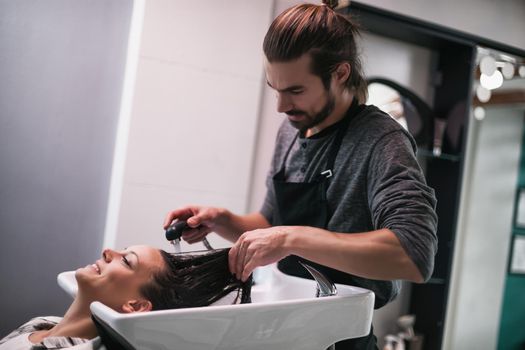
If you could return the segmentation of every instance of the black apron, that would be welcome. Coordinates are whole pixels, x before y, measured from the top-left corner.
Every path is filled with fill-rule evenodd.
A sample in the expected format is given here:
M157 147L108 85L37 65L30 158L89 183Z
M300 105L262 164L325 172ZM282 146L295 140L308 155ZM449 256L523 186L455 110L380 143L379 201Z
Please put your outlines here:
M343 138L351 121L365 106L359 106L355 98L343 119L339 123L334 140L328 151L326 166L323 171L316 175L311 182L286 182L285 171L285 164L291 150L297 139L299 133L294 138L286 153L280 169L273 177L273 182L277 207L274 213L272 221L272 226L288 225L309 226L326 229L331 215L326 194L330 179L333 174L334 164ZM305 262L319 270L333 282L350 285L355 285L351 275L318 264L292 254L278 262L278 267L282 272L299 277L312 279L311 275L300 265L299 261ZM341 341L336 344L336 349L376 349L376 339L371 330L369 335L365 337Z

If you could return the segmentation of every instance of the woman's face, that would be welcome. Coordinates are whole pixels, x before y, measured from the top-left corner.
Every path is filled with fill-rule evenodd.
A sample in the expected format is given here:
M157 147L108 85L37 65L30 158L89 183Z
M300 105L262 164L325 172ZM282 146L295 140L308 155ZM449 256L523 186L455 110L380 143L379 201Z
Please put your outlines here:
M78 269L75 275L79 286L78 296L84 298L89 302L99 301L119 312L148 311L152 305L140 294L140 289L143 285L151 282L154 274L165 267L164 261L158 249L142 245L128 247L121 251L106 249L102 252L102 257L93 264Z

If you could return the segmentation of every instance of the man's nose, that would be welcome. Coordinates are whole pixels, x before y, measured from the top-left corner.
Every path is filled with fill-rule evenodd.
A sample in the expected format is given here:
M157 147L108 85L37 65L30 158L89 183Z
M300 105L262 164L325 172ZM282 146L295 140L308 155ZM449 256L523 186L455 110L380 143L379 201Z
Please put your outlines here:
M278 113L283 113L292 109L292 107L290 99L288 97L281 93L278 93L277 96L277 109Z

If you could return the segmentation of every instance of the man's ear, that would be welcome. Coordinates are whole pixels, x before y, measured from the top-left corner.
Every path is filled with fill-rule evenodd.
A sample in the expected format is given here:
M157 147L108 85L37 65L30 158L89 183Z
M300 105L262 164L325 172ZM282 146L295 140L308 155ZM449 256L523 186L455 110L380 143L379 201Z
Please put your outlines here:
M334 74L333 78L338 84L345 85L346 81L350 78L351 71L351 67L349 63L347 62L343 62L338 65L336 69L333 73Z
M152 304L149 300L143 299L139 299L141 300L130 300L126 302L126 303L122 305L122 311L125 313L142 312L151 311L152 309Z

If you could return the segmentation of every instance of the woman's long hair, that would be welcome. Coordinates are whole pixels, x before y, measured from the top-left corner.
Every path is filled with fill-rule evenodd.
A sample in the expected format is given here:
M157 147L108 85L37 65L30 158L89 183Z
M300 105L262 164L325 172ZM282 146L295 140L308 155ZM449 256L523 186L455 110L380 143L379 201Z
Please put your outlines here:
M144 286L141 290L142 295L152 302L153 310L196 307L207 306L217 301L232 292L238 292L234 302L247 303L251 302L250 293L251 295L252 276L244 283L230 273L228 265L229 248L216 250L199 254L171 254L164 251L160 251L166 266L161 271L154 274L153 281Z

